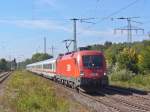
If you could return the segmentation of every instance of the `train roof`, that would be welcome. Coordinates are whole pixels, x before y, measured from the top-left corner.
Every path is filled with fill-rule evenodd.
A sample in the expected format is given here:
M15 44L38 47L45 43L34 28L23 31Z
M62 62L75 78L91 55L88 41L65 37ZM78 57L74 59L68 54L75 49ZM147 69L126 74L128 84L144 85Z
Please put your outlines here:
M83 54L94 53L98 53L103 54L103 52L102 51L94 50L83 50L79 51L73 52L75 51L71 52L69 52L62 54L59 55L60 57L74 55L79 54Z
M78 53L89 53L87 52L96 53L104 53L102 51L96 50L82 50L77 52Z
M42 61L37 62L30 64L26 65L28 66L32 66L44 64L53 63L56 61L56 58L51 58L53 59L50 59Z

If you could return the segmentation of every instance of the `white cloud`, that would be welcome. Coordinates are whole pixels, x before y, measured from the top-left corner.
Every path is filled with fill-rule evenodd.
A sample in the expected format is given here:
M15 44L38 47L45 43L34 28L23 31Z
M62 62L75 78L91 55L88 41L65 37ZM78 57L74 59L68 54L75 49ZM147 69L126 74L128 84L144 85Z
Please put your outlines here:
M109 29L108 31L108 29L104 31L105 30L102 31L98 30L94 30L90 29L92 30L83 29L79 32L81 32L81 35L88 36L102 37L102 36L106 37L111 36L113 35L113 31ZM80 36L80 33L79 34Z
M10 24L13 25L24 28L40 29L49 30L59 30L69 32L71 31L69 27L63 24L56 21L44 20L0 20L0 23Z
M85 28L81 26L80 25L78 29L77 32L78 30L78 35L81 37L105 37L103 38L107 37L108 38L114 36L112 37L119 36L121 35L114 35L113 29L109 28L102 30L90 28Z
M35 3L33 3L37 6L45 6L56 7L56 0L35 0Z

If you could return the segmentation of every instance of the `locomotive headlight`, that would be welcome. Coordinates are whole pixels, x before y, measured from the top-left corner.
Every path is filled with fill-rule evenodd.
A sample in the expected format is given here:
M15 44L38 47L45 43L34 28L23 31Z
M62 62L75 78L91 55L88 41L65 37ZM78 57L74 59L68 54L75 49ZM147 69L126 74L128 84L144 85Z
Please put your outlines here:
M83 73L81 74L80 75L80 76L84 76L84 73Z
M108 73L104 72L104 76L108 75L106 74Z
M84 72L82 70L80 73L80 76L84 76Z

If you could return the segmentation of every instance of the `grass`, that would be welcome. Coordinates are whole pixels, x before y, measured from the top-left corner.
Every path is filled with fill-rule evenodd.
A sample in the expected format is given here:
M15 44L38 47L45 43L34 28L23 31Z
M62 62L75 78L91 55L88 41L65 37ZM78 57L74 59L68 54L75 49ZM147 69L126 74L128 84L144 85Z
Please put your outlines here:
M3 98L5 107L9 108L15 112L69 112L70 105L68 101L66 99L58 97L55 94L54 89L50 82L50 81L47 80L43 78L43 79L34 75L33 74L26 71L17 71L13 73L8 83L7 88L5 92L5 96Z
M114 78L116 77L118 77L116 76L121 77L119 76L118 75L120 74L114 75L115 74L109 76L110 80L110 84L119 86L123 87L139 89L141 90L150 91L150 74L144 75L135 75L131 77L131 76L132 75L128 74L125 76L130 76L130 78L127 78L128 80L123 81L118 78Z

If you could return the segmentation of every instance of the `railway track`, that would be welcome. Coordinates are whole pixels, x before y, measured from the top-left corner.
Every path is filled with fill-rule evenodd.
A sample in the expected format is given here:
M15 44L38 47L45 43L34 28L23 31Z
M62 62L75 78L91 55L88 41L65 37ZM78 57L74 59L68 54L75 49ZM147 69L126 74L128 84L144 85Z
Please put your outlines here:
M107 110L109 110L113 112L150 112L150 100L137 95L132 93L132 94L127 91L115 88L114 88L110 86L111 87L107 87L107 88L100 91L95 92L94 94L88 94L80 91L79 94L79 95L83 95L82 96L92 100L93 102L102 104L103 105L109 109ZM149 101L149 103L145 103L145 105L139 104L136 102L132 102L131 103L132 99L126 99L123 94L119 94L121 93L128 93L131 98L133 97L135 98L139 98L139 101L142 100L140 101L144 100ZM56 85L60 86L65 89L66 89L74 94L75 93L77 93L77 91L74 91L76 90L71 88L64 85L63 85L59 82L55 83L57 82L51 81ZM117 95L117 96L111 94L113 93ZM113 109L115 111L112 111Z
M113 95L111 94L113 93L115 93L109 90L106 89L98 92L98 93L102 95L105 95L105 99L106 98L113 100L115 102L120 103L121 106L121 104L129 107L133 109L136 109L136 111L140 111L143 112L141 111L150 112L150 101L146 101L142 99L137 99L137 97L135 98L134 96L130 95L129 96L121 95L118 93L117 93Z
M111 96L105 94L105 93L98 91L100 92L96 92L96 94L88 94L83 92L79 92L79 94L83 96L93 100L95 102L100 103L107 107L109 107L109 108L111 112L111 108L112 109L118 112L149 112L150 110L150 108L148 107L143 107L142 105L138 105L127 101L128 100L122 100L120 97L120 99L115 97L111 97ZM72 92L75 92L75 90L69 87L63 85L59 83L54 83L64 88L65 89L67 89Z
M136 102L136 99L133 104L132 100L133 100L135 99L130 99L130 100L123 96L119 95L117 95L117 97L109 95L108 95L105 93L106 91L105 89L105 92L104 91L103 89L103 91L99 91L98 94L93 95L82 92L80 92L80 94L93 100L94 101L95 101L104 105L107 107L111 108L119 112L150 112L150 101L142 105L142 101L141 104ZM137 97L141 99L139 101L144 99L141 97ZM69 88L67 87L67 89L71 89ZM111 95L111 91L109 91L110 93ZM130 96L133 97L135 96ZM108 89L107 91L108 92Z
M0 74L0 83L4 82L3 81L9 77L10 73L11 72L4 72Z
M119 103L114 100L111 99L106 97L98 96L94 96L83 93L79 93L86 97L91 98L89 99L94 99L92 100L102 104L107 107L111 108L118 112L137 112L137 110L134 111L133 109L129 108L119 104Z
M122 88L118 88L113 86L109 86L109 87L107 87L108 90L112 91L117 93L121 93L121 94L129 94L129 95L132 95L133 97L139 98L139 99L147 100L147 101L150 101L150 96L148 96L148 92L145 91L137 91L137 90L134 90L129 88L129 89L122 89ZM147 97L148 96L148 97Z

